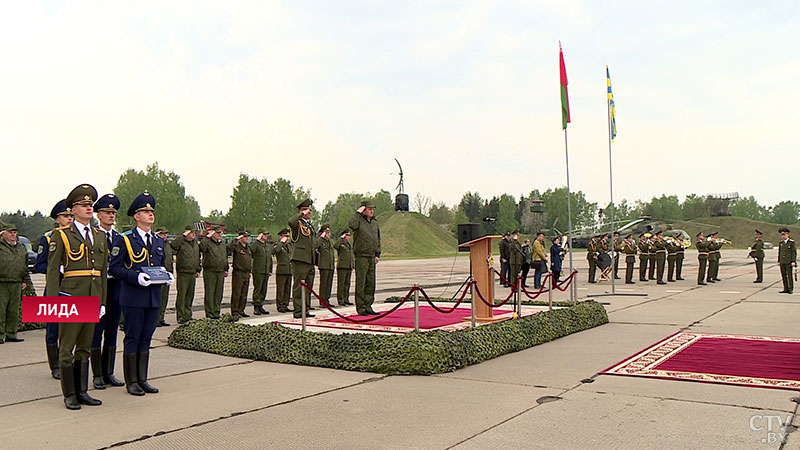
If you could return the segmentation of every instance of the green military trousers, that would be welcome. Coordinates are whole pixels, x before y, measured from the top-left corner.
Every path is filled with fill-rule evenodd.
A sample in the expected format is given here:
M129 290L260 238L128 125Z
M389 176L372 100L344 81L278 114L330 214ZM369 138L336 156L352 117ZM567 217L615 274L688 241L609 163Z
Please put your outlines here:
M320 277L319 292L319 296L324 299L330 304L330 300L333 280L333 270L325 269L320 269L319 272Z
M356 295L355 300L357 312L360 314L371 312L375 294L375 257L356 257L355 261L356 263Z
M303 292L307 288L301 288L300 281L305 281L309 287L313 287L315 275L314 265L299 261L292 261L292 270L293 280L292 293L293 307L294 311L293 314L295 318L302 318L302 300ZM311 308L311 293L307 291L306 302L306 308Z
M351 279L352 269L337 269L337 299L338 305L343 306L349 301Z
M177 321L181 324L185 323L192 319L192 306L195 290L196 276L196 272L178 272L176 282L177 286L176 307L176 313Z
M16 338L19 325L21 305L21 282L0 282L0 341L10 338Z
M225 279L223 271L213 271L203 270L204 290L204 306L206 318L213 319L219 319Z

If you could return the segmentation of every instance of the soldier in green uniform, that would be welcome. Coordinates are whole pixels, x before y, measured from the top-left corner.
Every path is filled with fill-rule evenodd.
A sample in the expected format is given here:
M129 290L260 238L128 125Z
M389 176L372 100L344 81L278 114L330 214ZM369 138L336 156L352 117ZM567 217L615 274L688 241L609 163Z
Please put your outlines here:
M675 273L677 257L677 252L680 247L674 239L675 238L671 238L666 242L667 256L667 282L675 282Z
M657 270L657 284L662 285L667 284L664 280L665 263L667 256L667 247L666 243L663 239L663 232L659 230L655 233L655 238L652 245L655 249L655 254Z
M639 280L643 282L648 282L647 273L649 257L649 245L647 241L648 237L648 233L645 233L640 236L638 244L639 254Z
M615 279L620 279L618 273L618 269L620 257L620 254L623 253L623 244L620 240L620 233L615 231L613 234L613 249L614 253L613 264L613 275Z
M685 280L682 277L682 269L684 258L684 254L685 250L683 236L681 233L676 236L677 241L678 249L676 253L676 263L675 270L676 280L679 281Z
M268 282L273 270L273 256L274 246L269 231L263 228L258 230L258 234L257 239L250 244L250 248L253 259L252 278L253 276L253 296L252 298L255 315L266 315L270 313L263 308L266 299Z
M196 240L196 233L192 227L187 225L182 235L172 240L169 245L175 257L176 279L177 288L176 303L176 317L179 324L184 324L192 319L192 305L194 297L196 280L199 276L201 271L199 243Z
M333 247L330 238L331 233L329 224L324 224L320 227L319 236L314 247L317 254L317 264L319 271L320 280L319 287L319 296L332 306L330 301L335 265L335 257Z
M241 317L250 317L245 312L247 294L249 289L249 284L253 261L252 255L248 243L249 233L243 229L239 233L236 239L230 242L227 247L232 254L232 267L233 271L232 282L231 305L231 315L237 320Z
M762 233L756 229L755 232L755 240L754 244L750 247L749 257L753 258L754 260L757 276L756 280L752 283L763 283L763 263L765 256L763 248Z
M648 280L656 280L657 262L657 249L655 245L656 237L651 233L648 237L648 243L649 249L648 256L649 254L648 269Z
M213 227L211 233L199 243L199 247L202 257L202 261L204 288L205 293L204 298L204 306L206 318L213 319L219 319L224 286L224 280L228 274L228 260L226 248L220 234L221 230L219 227Z
M66 205L70 207L74 217L74 222L70 227L56 230L51 237L47 268L46 296L87 296L98 297L100 301L100 316L104 315L106 295L109 252L105 234L92 228L90 224L93 216L93 205L97 199L97 190L90 185L82 184L73 189L66 198ZM59 355L62 392L67 409L76 410L81 408L81 404L92 406L102 405L101 401L93 398L87 393L90 349L95 323L65 323L59 323Z
M598 236L593 236L589 242L587 246L587 260L589 265L588 276L588 283L596 283L595 279L596 269L596 264L598 257L598 252L600 247L598 241Z
M634 266L636 259L637 247L631 234L628 234L622 244L621 250L626 256L625 260L626 264L626 271L625 284L636 284L633 280Z
M778 230L781 234L781 240L778 251L778 261L780 268L783 285L783 290L779 293L793 294L793 276L792 272L793 268L797 267L797 251L795 242L790 236L790 232L788 228L783 227Z
M303 292L299 282L304 281L309 287L313 286L315 273L314 266L314 237L315 233L311 220L311 207L313 203L310 199L306 199L297 205L298 213L287 221L291 232L291 240L293 244L291 256L293 283L292 291L293 309L293 317L302 318L302 310ZM311 310L311 294L307 292L306 299L306 309ZM312 313L307 312L306 317L314 317Z
M517 286L516 281L519 276L520 275L523 263L524 255L521 244L519 240L519 230L514 230L512 233L511 247L510 252L510 278L509 280L512 284L512 286Z
M4 342L22 342L22 338L17 337L17 331L19 327L19 322L22 292L27 286L32 284L27 266L27 251L24 245L19 244L17 227L10 224L0 224L0 345Z
M353 304L349 299L352 272L355 265L355 261L350 240L350 230L346 230L341 233L340 238L333 244L338 256L337 265L337 302L339 306L348 306Z
M356 308L359 315L377 315L378 313L373 310L372 305L374 301L376 265L379 261L381 253L381 239L379 226L377 221L374 217L374 204L368 200L364 200L351 218L348 225L353 232L353 251L355 258L356 284Z
M718 242L716 238L717 232L711 232L707 240L708 242L708 267L707 271L706 282L712 283L716 282L716 266L718 259L720 244Z
M174 273L174 255L173 250L168 239L168 230L161 228L157 228L155 234L162 238L165 244L164 249L164 269L170 273ZM169 290L170 286L167 284L162 285L161 300L161 304L159 314L159 320L156 327L169 326L170 324L165 321L165 311L167 306L169 295Z
M276 304L278 312L283 313L294 311L289 308L289 302L292 279L292 272L290 259L292 250L289 242L290 236L290 230L286 228L279 231L279 241L275 244L274 251L276 262Z
M705 238L702 232L698 232L696 236L696 245L698 252L698 261L699 265L697 279L697 285L706 285L705 279L707 262L708 260L708 242Z

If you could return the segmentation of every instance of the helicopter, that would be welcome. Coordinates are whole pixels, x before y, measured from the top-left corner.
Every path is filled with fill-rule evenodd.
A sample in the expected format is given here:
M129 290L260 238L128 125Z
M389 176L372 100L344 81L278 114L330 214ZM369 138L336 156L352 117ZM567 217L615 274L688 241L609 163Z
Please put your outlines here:
M632 234L636 237L645 233L654 233L659 230L663 232L664 236L677 237L679 234L685 240L691 242L691 237L685 230L676 228L670 223L664 220L654 218L650 216L643 216L637 219L631 220L615 229L623 237L628 234ZM593 236L608 234L612 234L612 228L609 224L605 224L598 227L586 227L573 231L572 236L572 242L573 248L586 248ZM555 226L557 222L557 218L551 227L550 234L559 235L567 235L558 230Z

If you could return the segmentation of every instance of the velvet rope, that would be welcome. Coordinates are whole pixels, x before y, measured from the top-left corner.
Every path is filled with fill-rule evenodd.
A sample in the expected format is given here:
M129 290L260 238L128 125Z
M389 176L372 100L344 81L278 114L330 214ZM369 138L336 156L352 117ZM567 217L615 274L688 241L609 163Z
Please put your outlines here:
M461 296L461 297L455 304L452 308L448 309L442 309L436 306L431 300L425 291L421 287L417 289L420 291L427 302L433 309L440 313L445 314L449 314L455 311L456 308L462 303L466 296L468 290L471 285L477 283L473 280L468 283Z
M395 311L404 303L405 303L416 290L420 290L420 288L416 286L412 287L403 299L391 309L380 314L369 318L361 319L356 320L341 314L333 308L326 300L321 298L314 290L303 281L301 281L299 285L305 288L324 306L331 312L340 318L353 323L365 323L377 320L387 316Z
M535 300L537 298L544 292L545 292L545 286L547 281L550 276L551 278L551 273L547 273L545 277L542 281L539 290L534 294L530 294L525 288L523 284L521 288L521 289L524 294L531 300Z
M486 300L483 296L478 288L476 282L475 290L478 297L484 304L492 308L503 306L507 303L513 298L513 294L516 292L517 288L516 286L513 287L511 292L507 298L498 304L491 303Z
M567 290L567 289L574 279L578 272L576 269L566 280L564 280L560 283L554 285L555 288L563 292Z

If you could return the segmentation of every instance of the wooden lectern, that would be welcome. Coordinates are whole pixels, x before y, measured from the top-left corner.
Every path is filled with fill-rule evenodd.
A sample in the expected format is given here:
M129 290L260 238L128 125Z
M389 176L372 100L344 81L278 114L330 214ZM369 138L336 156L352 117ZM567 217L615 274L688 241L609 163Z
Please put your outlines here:
M503 237L498 235L485 236L460 244L459 247L469 247L470 253L471 274L476 283L475 287L481 294L486 301L492 303L494 302L494 271L488 261L491 256L492 250L492 239ZM475 308L476 321L483 323L495 322L503 319L493 317L493 309L479 299L476 291ZM471 318L467 318L464 320L471 320Z

